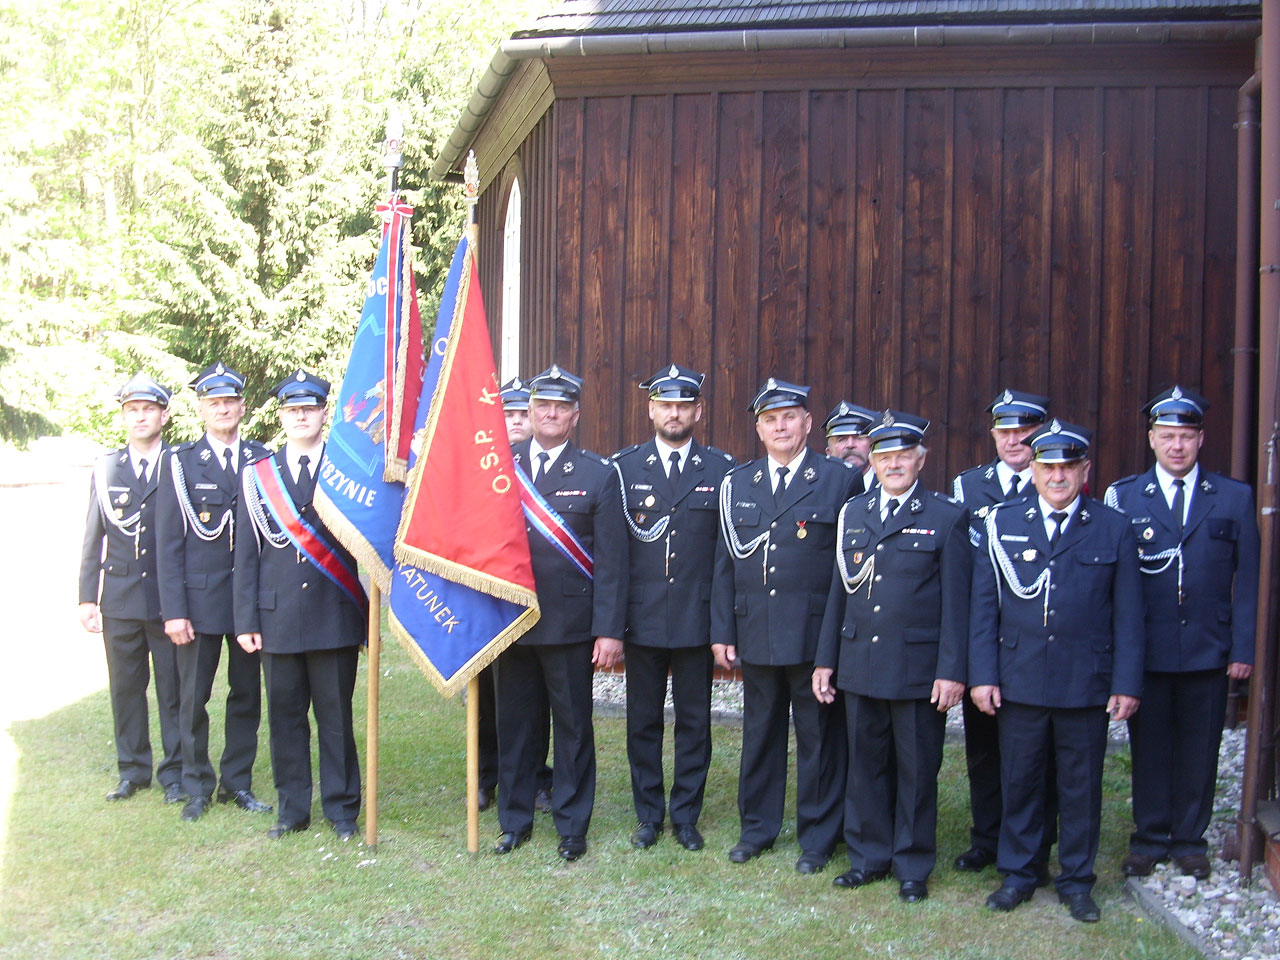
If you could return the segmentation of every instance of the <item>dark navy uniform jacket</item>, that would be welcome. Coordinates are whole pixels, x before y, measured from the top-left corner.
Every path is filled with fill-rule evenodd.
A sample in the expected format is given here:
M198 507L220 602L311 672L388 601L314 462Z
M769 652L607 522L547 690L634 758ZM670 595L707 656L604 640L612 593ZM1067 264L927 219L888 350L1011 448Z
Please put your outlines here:
M534 482L537 489L571 529L594 560L594 580L589 580L539 532L528 526L530 553L541 613L540 621L516 642L523 644L560 644L580 642L599 637L623 637L627 600L627 532L620 501L618 477L610 462L569 442L546 475ZM530 460L530 441L524 441L513 448L514 459L532 477L534 465Z
M236 635L257 632L262 634L262 652L270 654L294 654L360 645L366 637L365 612L289 542L278 549L261 535L250 512L245 490L252 481L249 470L242 468L240 472L241 492L236 515L237 530L233 577L234 625ZM286 493L292 498L303 520L327 533L309 497L300 492L293 479L283 450L273 455L278 464ZM331 535L327 535L339 555L354 570L356 561ZM268 514L269 531L279 532ZM312 468L320 466L320 455Z
M160 618L160 604L157 578L156 531L157 492L160 484L169 482L167 467L169 448L162 444L155 464L149 464L150 478L144 483L136 478L127 447L105 454L96 465L91 485L79 580L79 602L98 602L102 616L122 619L146 620ZM98 477L105 478L105 498L112 517L105 517L98 490ZM130 521L128 534L111 521Z
M834 555L837 511L851 495L857 476L843 461L809 450L776 504L766 456L750 462L726 475L727 491L721 505L724 527L732 527L743 548L759 539L751 555L739 560L731 553L724 528L717 542L711 612L711 642L735 646L739 658L749 664L779 667L813 662L830 587L831 560Z
M715 545L719 535L718 498L720 482L735 463L728 453L692 442L683 470L673 489L654 439L618 452L613 458L622 474L624 510L628 519L629 583L625 640L642 645L667 648L707 646L710 632L710 604ZM649 533L667 517L664 533L647 543L638 538L637 532Z
M964 682L967 676L968 610L973 552L968 535L968 511L940 494L917 486L910 498L882 525L878 492L849 500L840 513L838 549L844 562L837 561L831 584L815 666L836 668L836 687L856 694L883 699L929 698L935 678ZM851 579L866 578L851 594L847 593L841 566Z
M1050 591L1025 600L1014 595L1002 576L997 590L997 574L990 561L985 526L974 569L971 602L969 685L1000 685L1002 700L1051 708L1104 707L1110 695L1142 696L1144 650L1141 589L1136 546L1129 519L1098 501L1084 496L1055 547L1051 549L1036 495L1002 504L994 510L996 533L1022 586L1030 586L1045 569L1051 571Z
M1146 610L1146 670L1161 672L1184 672L1225 668L1229 662L1252 663L1257 610L1259 535L1251 489L1244 483L1200 468L1182 538L1153 469L1118 481L1107 491L1106 502L1128 515L1144 570L1165 570L1141 576ZM1178 594L1178 561L1154 560L1157 555L1176 548L1181 543L1183 566L1181 603Z
M173 448L165 483L159 488L157 518L160 603L163 619L189 619L197 633L224 635L234 632L232 587L233 535L243 467L270 454L269 450L257 441L240 440L238 472L229 474L205 437ZM187 508L189 504L195 521L211 532L227 521L218 537L207 541L197 534Z

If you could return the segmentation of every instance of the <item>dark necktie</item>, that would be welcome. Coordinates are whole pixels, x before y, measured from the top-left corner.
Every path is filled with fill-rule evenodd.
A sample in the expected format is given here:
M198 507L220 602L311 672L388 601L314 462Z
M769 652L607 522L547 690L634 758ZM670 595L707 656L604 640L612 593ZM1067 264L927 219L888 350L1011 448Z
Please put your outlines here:
M534 478L535 482L545 475L549 468L549 461L550 457L548 452L539 452L537 459L538 463Z
M149 466L147 458L142 458L139 462L139 467L137 477L140 483L145 485L148 479L148 470Z
M885 518L886 521L894 516L900 505L899 499L891 498L886 505L887 508Z
M789 468L785 466L781 466L776 469L777 480L774 490L775 498L780 498L786 489L786 478L789 472Z
M677 484L681 476L680 461L680 455L678 451L672 451L669 456L669 465L668 477L670 482L673 487Z
M1021 480L1018 474L1014 474L1010 481L1006 497L1006 500L1011 500L1017 496Z
M235 473L232 457L231 449L228 446L223 452L224 470L231 475Z
M1172 508L1180 538L1181 538L1184 528L1185 506L1185 481L1181 478L1175 478L1174 483L1175 491L1173 499Z
M1061 536L1063 525L1067 519L1067 513L1062 511L1055 511L1050 513L1050 519L1054 521L1055 527L1049 539L1051 547L1056 545Z
M298 461L299 467L298 471L297 484L299 491L303 496L305 500L309 500L314 490L314 480L310 468L310 459L308 455L301 455Z

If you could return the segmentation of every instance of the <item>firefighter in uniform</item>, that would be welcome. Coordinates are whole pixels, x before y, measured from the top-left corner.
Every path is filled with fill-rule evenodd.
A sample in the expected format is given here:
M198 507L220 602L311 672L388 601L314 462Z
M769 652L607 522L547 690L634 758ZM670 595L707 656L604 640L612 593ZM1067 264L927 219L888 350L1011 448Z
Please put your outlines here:
M832 409L824 423L824 429L827 439L826 453L849 464L859 477L854 490L855 495L870 491L877 482L870 460L871 443L868 432L872 425L878 421L880 415L876 412L843 400Z

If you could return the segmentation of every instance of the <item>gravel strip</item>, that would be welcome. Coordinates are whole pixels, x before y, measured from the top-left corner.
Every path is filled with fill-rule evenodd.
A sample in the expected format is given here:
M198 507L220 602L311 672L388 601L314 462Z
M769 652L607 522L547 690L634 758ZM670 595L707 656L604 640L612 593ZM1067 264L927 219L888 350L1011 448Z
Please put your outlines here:
M1126 885L1142 907L1166 923L1208 957L1229 960L1280 960L1280 902L1266 879L1262 864L1255 865L1252 884L1243 885L1237 864L1220 858L1226 837L1235 831L1235 821L1241 802L1246 732L1243 727L1224 731L1220 751L1214 815L1206 835L1213 872L1209 880L1197 883L1193 878L1183 876L1173 862L1158 865L1152 875L1143 879L1130 878ZM712 711L715 722L741 723L742 685L732 681L715 681L712 691ZM597 710L609 716L625 713L625 678L621 675L596 674L594 692ZM949 712L947 727L948 740L959 740L964 736L960 709ZM1110 749L1127 746L1127 725L1113 722L1109 729ZM669 684L666 703L669 718L672 704ZM1103 871L1118 870L1118 864L1103 865Z

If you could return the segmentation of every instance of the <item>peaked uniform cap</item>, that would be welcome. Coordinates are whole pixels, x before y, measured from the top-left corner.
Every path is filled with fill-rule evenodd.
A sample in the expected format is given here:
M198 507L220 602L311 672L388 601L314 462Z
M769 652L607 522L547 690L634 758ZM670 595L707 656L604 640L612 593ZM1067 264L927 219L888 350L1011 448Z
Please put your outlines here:
M1047 397L1005 388L988 407L987 411L992 415L992 425L994 429L1011 429L1043 423L1047 419L1050 401Z
M549 368L531 379L528 385L531 399L550 399L568 402L578 402L584 380L564 370L553 363Z
M125 384L117 392L117 399L122 405L133 400L139 400L152 402L164 407L168 407L172 392L149 375L143 372L138 372Z
M530 394L528 385L517 376L509 380L500 386L500 395L504 410L527 410L529 406Z
M1034 460L1043 463L1060 463L1076 461L1087 457L1092 437L1092 432L1083 427L1054 418L1021 442L1032 448Z
M867 434L871 426L880 419L880 414L872 410L841 400L829 414L823 424L827 437L838 436L863 436Z
M763 384L747 408L757 416L769 410L791 406L800 406L807 409L810 387L793 384L770 377Z
M222 363L218 362L202 370L189 384L200 398L242 397L245 384L245 378L238 372Z
M701 397L701 389L706 375L685 367L672 363L655 373L647 380L638 385L640 389L648 391L650 400L675 401L695 401Z
M924 435L930 423L927 419L908 413L887 409L880 414L877 421L868 432L871 442L871 453L882 453L911 448L922 443Z
M299 406L318 406L326 404L330 388L329 382L303 369L298 369L294 374L277 384L273 391L282 407Z
M1191 426L1200 428L1203 424L1204 416L1210 405L1204 397L1190 390L1175 385L1151 399L1143 409L1143 413L1147 416L1150 425Z

